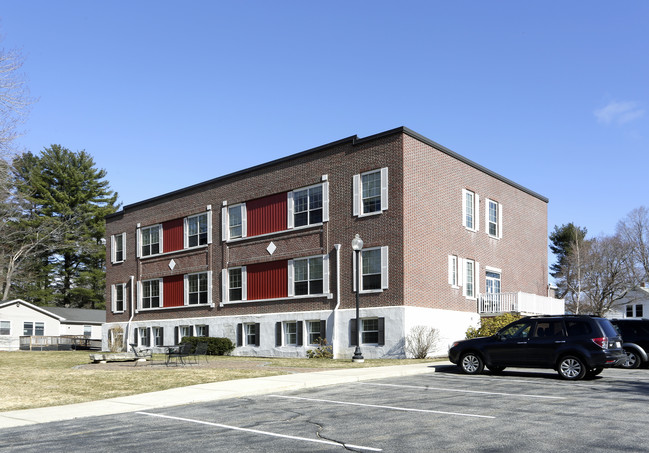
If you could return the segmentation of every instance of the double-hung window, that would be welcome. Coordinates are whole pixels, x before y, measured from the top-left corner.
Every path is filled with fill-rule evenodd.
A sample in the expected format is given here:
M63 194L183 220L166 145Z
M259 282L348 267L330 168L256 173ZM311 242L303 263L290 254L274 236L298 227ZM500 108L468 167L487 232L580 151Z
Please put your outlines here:
M121 283L112 285L112 311L115 313L119 313L124 311L125 295L125 284Z
M258 345L258 339L259 331L258 333L259 324L255 323L244 323L245 335L245 345Z
M190 305L205 304L209 303L209 291L208 272L201 272L203 273L190 274L186 275L187 289L187 303Z
M149 227L141 228L140 232L141 248L141 255L142 257L154 255L161 253L161 233L160 235L161 225L155 225Z
M361 344L379 344L379 318L372 318L370 319L361 319Z
M474 192L464 189L462 190L462 223L465 228L472 231L477 231L479 228L479 220L478 216L479 208L479 196Z
M140 285L141 289L141 296L140 305L142 309L146 309L157 308L161 307L161 303L162 299L161 294L161 279L154 279L152 280L142 281Z
M151 345L150 330L150 329L146 327L141 327L143 328L139 328L139 338L140 346L144 346L148 347Z
M209 326L205 325L196 325L195 327L194 325L195 331L195 336L198 337L208 337L209 335Z
M353 182L353 215L358 216L377 214L388 209L388 168L382 168L375 170L360 174L354 175Z
M639 317L639 318L643 317L643 304L636 304L635 309L635 317Z
M33 335L38 336L44 336L44 322L29 322L25 321L23 325L23 336L31 336Z
M323 294L323 256L301 259L293 260L294 286L294 296L304 295Z
M152 334L154 342L154 346L160 347L164 345L164 340L163 327L153 327L152 330Z
M237 268L233 268L229 269L226 276L228 285L227 284L227 289L228 301L240 301L245 300L244 295L244 281L245 273L244 268L241 267Z
M464 293L465 297L470 298L476 298L476 282L475 261L466 259L464 261Z
M381 291L388 288L388 246L382 247L363 249L360 254L361 264L361 292L372 291ZM357 281L357 272L356 253L354 253L354 267L353 274L354 278L353 287L356 291Z
M295 191L292 193L293 205L293 226L297 227L309 225L319 224L323 222L323 185L319 184L316 186Z
M120 234L112 236L111 247L111 263L120 263L125 261L125 240L126 234L122 233Z
M327 333L323 331L324 322L319 320L313 321L307 321L306 323L308 339L308 344L312 345L316 345L319 341L324 339Z
M7 320L3 320L1 321L0 322L0 335L10 335L11 331L11 322Z
M487 232L489 236L496 238L502 238L502 205L495 201L488 199L486 201L486 218Z
M186 218L186 228L187 240L186 247L195 247L208 244L208 214L206 213L197 215Z
M284 346L297 346L298 340L298 322L284 322Z

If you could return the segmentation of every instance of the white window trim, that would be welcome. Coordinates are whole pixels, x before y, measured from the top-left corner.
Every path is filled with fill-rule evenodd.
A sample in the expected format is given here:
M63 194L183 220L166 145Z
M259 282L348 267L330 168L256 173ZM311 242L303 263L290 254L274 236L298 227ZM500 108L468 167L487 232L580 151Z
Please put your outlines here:
M203 247L212 243L212 210L206 210L208 211L197 214L188 216L183 219L183 241L184 241L183 245L184 249L193 249ZM207 231L207 240L206 244L201 244L191 247L189 245L189 220L198 217L206 215Z
M448 283L454 288L459 288L460 284L458 265L459 260L457 255L448 255Z
M138 281L137 304L139 311L144 311L157 310L165 308L164 305L164 299L163 294L164 286L162 278L153 278L155 279L150 279ZM143 283L150 281L155 281L156 279L159 283L159 291L160 305L159 307L143 308L142 302L143 296ZM175 306L171 308L176 308Z
M357 217L362 217L381 214L384 211L388 210L388 170L387 166L382 168L373 170L353 175L353 215ZM381 178L381 209L378 211L370 213L362 213L363 206L362 201L362 176L376 172L380 172Z
M497 239L502 239L502 204L494 200L486 198L485 203L485 232L491 237ZM497 215L496 230L497 234L495 235L490 234L489 230L490 220L489 216L490 212L490 204L492 203L496 204L497 208Z
M307 346L318 346L318 343L314 343L310 342L310 339L312 332L310 329L311 323L318 323L318 334L320 339L326 338L326 332L320 332L320 326L322 325L322 321L319 319L311 319L304 322L306 333L306 339L303 343Z
M236 266L238 267L226 268L222 269L222 290L221 305L230 303L231 304L246 302L247 300L247 270L246 266ZM230 301L229 296L229 292L230 288L229 283L229 271L233 269L241 269L242 287L242 299L240 300Z
M126 261L126 232L111 236L111 263L114 264L121 263ZM117 237L122 237L122 251L123 259L119 261L116 258L116 241Z
M114 313L122 313L125 311L124 308L126 305L126 283L119 283L111 285L111 311ZM123 309L118 311L116 308L116 302L117 304L116 298L117 292L116 287L122 286L122 296L123 298L122 303Z
M466 189L462 189L462 224L467 230L475 232L479 231L480 227L479 216L479 201L480 197L476 192ZM466 215L466 194L473 194L473 227L467 226Z
M282 321L282 347L298 347L299 335L300 337L298 330L301 324L296 320L292 320L288 321ZM295 343L287 343L286 338L288 334L286 329L288 324L295 324L296 329L295 332Z
M164 233L163 228L161 223L156 224L144 227L139 227L137 230L137 246L136 250L138 258L146 258L154 256L158 256L164 254L164 250L163 241ZM143 255L142 252L143 243L142 242L142 230L151 229L157 227L159 230L159 252L155 254Z
M288 297L295 298L308 298L328 296L330 292L329 278L329 255L315 255L312 256L294 259L288 261L288 269L287 273L288 277ZM323 293L317 294L295 295L295 290L294 285L295 281L294 268L294 261L307 260L313 258L317 258L322 256L323 262Z
M372 247L362 250L360 254L360 266L362 270L362 252L380 249L381 251L381 289L377 289L367 290L361 289L360 294L373 293L379 293L389 288L389 280L388 276L389 264L388 258L389 254L388 246L383 246L381 247ZM356 254L354 251L353 256L353 291L357 291L357 279L358 281L357 272L358 266L356 262Z
M242 346L256 346L256 342L254 343L249 343L248 340L248 334L247 330L249 326L255 326L259 323L251 322L243 322L242 325L242 330L241 337ZM259 337L260 333L258 328L254 336Z
M470 259L462 259L463 277L463 293L464 297L470 300L476 300L478 296L479 292L479 283L480 269L480 265L477 261ZM467 294L466 275L466 268L467 262L473 262L473 270L472 275L473 279L473 294L471 295Z
M221 212L221 218L222 240L223 242L229 241L240 240L247 237L247 215L246 202L242 203L238 203L233 205L223 205ZM229 210L237 207L241 207L242 225L242 233L241 237L231 238L230 235L229 214Z
M7 334L2 334L2 336L11 336L12 332L12 324L11 320L10 320L2 319L4 320L0 320L0 322L5 322L9 323L9 333Z
M287 229L295 229L306 228L321 225L325 222L329 221L329 181L325 181L320 183L296 189L287 193ZM294 207L294 196L295 192L306 190L317 187L322 187L322 222L318 223L309 223L305 225L294 227L294 216L295 212Z
M201 272L197 272L184 275L184 295L183 302L184 306L194 307L199 306L208 306L212 307L214 306L212 298L212 271L203 271ZM207 282L207 303L205 304L197 303L199 304L189 304L189 277L192 275L199 275L201 274L206 274Z

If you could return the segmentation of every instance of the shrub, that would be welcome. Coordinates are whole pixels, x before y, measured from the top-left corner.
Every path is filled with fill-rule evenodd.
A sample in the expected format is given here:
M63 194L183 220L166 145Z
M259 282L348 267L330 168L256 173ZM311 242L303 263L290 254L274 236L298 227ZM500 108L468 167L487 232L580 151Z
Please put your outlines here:
M307 350L307 358L316 358L333 359L333 350L332 345L328 345L326 338L324 339L318 338L317 341L318 347L314 350Z
M479 328L471 327L466 331L466 338L469 339L494 335L500 329L508 324L521 318L519 314L506 313L501 315L493 317L481 319L481 324Z
M419 325L412 328L405 340L405 348L407 355L411 356L416 359L425 359L431 351L435 350L438 342L439 342L439 333L435 328Z
M182 337L182 343L189 343L193 345L192 351L194 351L197 344L203 342L207 342L208 346L207 355L227 355L236 348L233 343L229 338L217 337Z

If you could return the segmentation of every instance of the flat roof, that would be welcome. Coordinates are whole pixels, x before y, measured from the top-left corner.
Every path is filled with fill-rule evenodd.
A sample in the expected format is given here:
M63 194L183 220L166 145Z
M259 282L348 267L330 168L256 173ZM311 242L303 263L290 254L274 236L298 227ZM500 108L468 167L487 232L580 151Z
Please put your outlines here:
M550 200L547 198L475 162L403 126L363 138L355 135L313 148L228 174L205 181L173 191L124 206L121 210L106 216L107 219L121 215L126 211L156 201L219 182L288 161L319 152L332 147L347 143L355 145L397 134L405 134L431 146L444 153L509 185L537 198L546 203Z

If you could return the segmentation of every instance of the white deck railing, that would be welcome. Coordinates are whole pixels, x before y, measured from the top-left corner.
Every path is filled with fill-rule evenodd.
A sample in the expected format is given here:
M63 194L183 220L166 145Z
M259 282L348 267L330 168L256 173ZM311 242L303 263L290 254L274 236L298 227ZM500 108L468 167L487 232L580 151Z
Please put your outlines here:
M554 315L565 314L565 304L563 299L559 299L521 292L514 292L510 293L480 294L478 297L478 309L480 314L494 314L514 312L529 315Z

